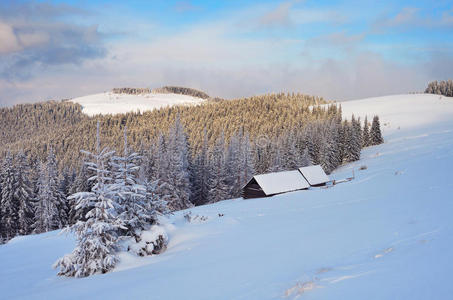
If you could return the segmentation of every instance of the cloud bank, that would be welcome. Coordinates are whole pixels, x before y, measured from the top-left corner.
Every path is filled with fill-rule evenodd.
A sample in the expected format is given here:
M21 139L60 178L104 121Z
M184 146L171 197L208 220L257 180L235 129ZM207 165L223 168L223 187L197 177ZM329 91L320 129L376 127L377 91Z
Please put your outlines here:
M384 36L395 28L402 28L422 17L425 30L435 25L437 29L450 26L450 11L443 12L439 20L422 15L418 9L402 8L397 13L376 16L367 23L356 25L352 14L333 7L322 8L306 7L305 2L293 1L270 5L258 5L165 30L165 25L147 23L137 17L127 28L135 24L147 24L143 27L137 26L138 34L113 39L99 28L114 26L96 15L96 11L82 10L68 5L28 2L17 5L1 5L0 26L0 107L17 103L67 98L105 91L118 86L158 87L164 85L181 85L203 90L214 96L232 98L272 92L291 91L322 96L329 99L341 100L398 93L422 91L429 80L452 78L453 60L450 44L402 45L402 56L415 56L414 60L400 59L395 53L396 43L383 43L375 38ZM200 8L188 2L178 2L170 9L182 17Z

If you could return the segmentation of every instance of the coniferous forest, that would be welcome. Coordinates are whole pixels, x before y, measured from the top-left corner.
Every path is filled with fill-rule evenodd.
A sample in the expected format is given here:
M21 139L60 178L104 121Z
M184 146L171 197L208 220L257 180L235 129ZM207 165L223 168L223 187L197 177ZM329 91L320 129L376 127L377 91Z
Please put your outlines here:
M449 97L453 97L453 82L450 78L449 80L436 81L430 82L425 90L425 93L436 94L437 94Z
M56 263L61 275L81 277L110 270L116 263L117 240L133 238L136 243L142 242L140 232L159 222L157 215L241 196L241 188L256 174L294 169L313 164L320 164L328 174L343 163L359 160L362 147L383 143L378 116L374 116L372 122L351 117L349 121L342 119L341 106L330 104L319 98L295 94L273 94L245 99L216 101L193 107L171 107L149 112L90 117L83 115L80 106L69 102L48 102L1 109L2 134L0 178L0 237L3 242L17 236L64 228L75 233L78 243L74 252L63 257ZM144 255L160 252L166 246L163 234L159 243L137 248L137 253ZM90 259L89 253L103 253Z

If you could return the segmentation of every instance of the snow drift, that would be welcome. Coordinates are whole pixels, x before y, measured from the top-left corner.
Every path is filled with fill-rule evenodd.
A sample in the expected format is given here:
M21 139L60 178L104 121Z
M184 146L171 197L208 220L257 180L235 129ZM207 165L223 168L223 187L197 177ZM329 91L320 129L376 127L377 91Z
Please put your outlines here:
M245 200L235 199L191 209L192 215L197 215L196 222L188 222L184 216L187 211L177 212L164 223L169 240L167 251L160 255L142 258L125 253L121 254L122 261L113 272L82 279L59 278L51 266L56 259L74 248L74 239L56 232L17 238L0 247L0 285L1 297L7 299L78 299L82 298L115 299L296 299L445 299L449 299L453 293L450 277L453 266L453 222L451 216L453 210L451 173L453 165L453 99L434 95L401 95L341 103L346 116L353 112L361 117L379 114L385 140L384 144L364 149L361 160L338 169L330 175L331 179L345 179L355 169L355 180L324 189L318 188L285 194L269 198ZM368 169L358 171L363 164Z

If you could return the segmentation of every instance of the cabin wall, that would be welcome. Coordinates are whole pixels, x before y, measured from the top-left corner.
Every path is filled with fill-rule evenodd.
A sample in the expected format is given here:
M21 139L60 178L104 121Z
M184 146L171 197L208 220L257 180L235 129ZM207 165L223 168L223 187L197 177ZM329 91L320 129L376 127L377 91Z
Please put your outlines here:
M267 197L267 196L261 188L256 182L254 183L251 182L244 187L242 191L242 196L244 199L257 198Z

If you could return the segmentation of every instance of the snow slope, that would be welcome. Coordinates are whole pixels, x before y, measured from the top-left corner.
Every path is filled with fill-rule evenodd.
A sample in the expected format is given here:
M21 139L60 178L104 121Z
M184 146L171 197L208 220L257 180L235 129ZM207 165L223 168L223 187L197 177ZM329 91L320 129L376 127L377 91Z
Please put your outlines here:
M384 130L385 144L362 150L362 160L342 167L330 176L339 179L350 176L354 167L356 179L327 189L317 188L285 194L269 198L244 200L236 199L191 209L193 215L207 216L207 220L196 219L192 224L185 221L182 212L175 213L166 223L170 239L168 250L159 256L139 258L122 253L122 261L114 272L82 279L59 278L50 265L60 256L72 250L74 239L53 232L33 236L16 238L0 248L0 298L9 299L229 299L451 299L453 288L450 278L453 270L453 196L453 182L450 178L453 165L453 99L430 95L402 95L341 103L344 111L353 111L370 116L378 112L382 123L388 123ZM360 165L367 165L367 170L357 171Z
M114 114L139 111L142 112L168 106L179 105L193 105L205 102L206 100L200 98L178 94L166 94L154 93L134 95L128 94L117 94L109 92L102 93L75 98L70 100L75 103L79 103L83 107L82 112L91 116L99 114Z

